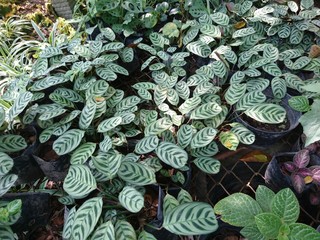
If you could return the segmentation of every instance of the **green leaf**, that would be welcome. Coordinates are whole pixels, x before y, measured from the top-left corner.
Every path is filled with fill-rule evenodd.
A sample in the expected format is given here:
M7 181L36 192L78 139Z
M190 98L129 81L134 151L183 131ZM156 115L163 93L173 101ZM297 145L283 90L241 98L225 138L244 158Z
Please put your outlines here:
M232 105L239 101L244 95L247 87L245 83L239 83L241 84L234 83L236 84L231 84L225 94L225 98L228 104Z
M54 93L58 94L72 102L82 102L84 101L83 97L76 92L71 89L63 88L56 88L54 91Z
M93 240L115 240L115 230L111 220L108 221L102 224L96 229L91 238Z
M220 170L220 165L221 167L220 161L211 157L198 157L200 158L196 158L193 162L199 169L206 173L211 174L217 174Z
M254 239L265 240L269 240L263 236L259 230L256 225L249 225L247 226L246 226L240 231L241 235L247 238L248 239Z
M115 226L115 239L120 240L136 240L136 234L134 229L130 223L124 220L117 220Z
M79 128L83 130L88 129L92 121L93 121L96 110L97 105L95 101L92 99L88 99L88 100L82 110L81 115L80 113L79 124Z
M253 144L255 140L255 136L254 133L247 129L246 127L239 123L233 123L232 126L231 132L234 133L241 143L251 145L249 144Z
M172 123L169 118L164 117L157 120L156 121L149 124L147 126L144 131L145 136L155 135L159 134L168 129L172 126Z
M247 109L244 113L248 116L254 119L259 122L272 124L281 123L285 120L286 115L286 111L283 107L276 104L268 103L261 103Z
M261 92L263 91L251 91L249 92L244 94L237 103L236 105L236 109L239 110L245 110L256 105L257 104L262 103L266 101L266 96Z
M163 205L163 210L164 216L173 211L179 204L178 200L174 197L171 195L167 193L165 197L164 196Z
M287 91L286 83L284 79L277 77L276 77L272 79L271 84L273 94L275 98L282 99L285 95Z
M219 27L216 26L211 24L204 24L200 29L201 33L205 34L206 35L210 36L214 38L221 38L221 33Z
M190 119L205 119L213 117L219 114L222 110L222 109L219 104L218 104L214 102L210 102L197 107L196 109L191 112Z
M273 191L266 187L262 185L259 185L256 191L255 195L256 201L257 201L264 212L270 212L271 210L271 204L273 199L275 195L275 194Z
M76 148L77 148L81 141L84 136L85 132L81 130L77 129L71 129L66 132L56 140L54 141L53 146L53 150L59 155L63 155L68 153L72 151Z
M183 114L185 114L191 111L197 107L201 102L201 98L199 96L195 96L195 97L190 98L185 101L184 103L179 106L179 111Z
M122 155L114 153L102 153L94 157L92 157L92 161L95 167L98 171L106 176L106 179L113 179L115 176L120 167Z
M240 71L235 72L233 75L232 75L230 79L230 83L231 85L235 84L239 84L240 83L244 80L245 76L244 72Z
M309 9L314 6L314 0L301 0L300 4L301 8L305 9Z
M292 240L309 239L313 239L315 240L320 239L320 235L318 231L317 231L313 228L312 227L305 224L299 223L292 223L294 224L290 224L290 232L289 239Z
M198 56L206 58L207 57L211 54L211 50L209 46L206 44L200 41L194 41L196 42L192 42L187 45L186 46L187 49L192 53Z
M163 227L169 231L175 234L180 235L193 235L206 234L210 233L214 231L218 228L218 224L214 213L212 208L209 204L205 203L195 202L190 203L186 203L182 204L175 208L167 214L164 217Z
M210 14L211 19L216 23L220 25L227 26L229 23L229 19L228 15L225 14L220 12L215 12L217 13Z
M147 232L144 230L142 231L141 231L138 237L138 240L157 240L152 234Z
M12 106L9 111L9 115L8 115L10 120L12 120L22 112L31 100L33 95L31 92L26 92L19 94L19 96L17 98L14 102Z
M159 141L158 137L154 135L150 135L150 136L145 137L138 142L135 147L135 152L142 155L150 152L154 150L158 146L159 142Z
M91 192L96 189L97 185L96 186L96 181L90 170L87 166L83 165L71 165L69 169L68 173L65 179L64 178L63 188L70 196L76 199L82 198L85 197Z
M75 214L74 221L72 228L72 238L75 239L87 239L87 238L91 233L94 229L97 223L102 212L103 201L101 197L95 197L88 200L82 204Z
M222 61L214 61L211 65L213 71L215 75L221 78L223 78L227 73L227 71L225 65Z
M142 194L134 188L129 186L125 186L119 194L118 198L121 205L129 211L133 213L136 213L140 211L144 206L144 198Z
M311 58L305 56L301 56L303 57L299 57L294 63L293 62L292 69L297 70L303 69L305 67L311 62Z
M287 188L279 191L273 198L271 204L271 208L272 212L281 218L282 222L289 224L294 223L297 221L300 212L299 203L296 197L292 191L291 189Z
M296 45L300 44L303 38L304 34L304 32L299 30L299 29L293 26L291 29L291 33L289 39L290 43Z
M126 98L125 98L118 103L116 107L117 111L121 111L129 109L135 106L139 103L141 99L139 97L135 96L130 96Z
M99 67L95 69L97 70L96 71L97 75L103 79L104 79L108 81L115 81L113 80L117 79L117 75L109 68L107 67Z
M104 152L108 152L112 147L112 139L107 135L105 135L103 141L100 142L99 145L100 150Z
M11 188L18 178L18 176L14 174L8 174L4 176L5 177L0 178L0 197L2 196Z
M207 146L211 142L213 141L217 133L217 130L211 127L205 127L195 134L190 143L191 148L198 148Z
M66 220L63 227L62 237L66 239L70 239L71 237L73 224L74 224L76 210L76 206L74 206L74 207L70 209Z
M127 182L129 182L137 186L142 186L151 184L156 183L156 180L154 171L150 168L146 166L139 163L132 162L128 161L124 161L123 163L122 161L120 168L119 168L117 173L119 177L123 180Z
M282 75L282 71L281 70L276 63L270 63L268 64L267 64L263 66L262 67L263 70L267 73L271 75L271 76L278 77Z
M181 204L193 202L192 197L189 192L183 189L182 188L179 192L177 199L180 205Z
M279 56L279 52L278 48L273 46L273 45L269 44L271 45L267 44L269 45L265 46L263 53L263 57L266 59L268 59L272 62L274 62L278 60Z
M247 27L249 28L245 28L237 30L233 33L232 38L238 38L247 36L255 33L256 32L254 28L252 27Z
M188 156L187 152L180 147L170 142L161 142L155 151L159 159L163 161L165 163L175 168L181 168L185 166L188 160Z
M12 168L14 164L13 159L8 155L6 153L0 152L0 178L8 173Z
M230 150L236 150L239 144L239 140L237 136L234 132L230 131L225 131L227 132L221 132L219 135L219 139L220 141L223 145L224 146Z
M66 196L60 197L59 196L58 201L64 205L71 205L75 204L75 201L71 196L67 195ZM70 212L69 213L70 215Z
M241 193L235 193L221 200L215 205L214 210L215 214L221 215L221 220L230 224L234 226L242 227L256 224L254 217L262 212L262 210L258 203L251 197L245 194Z
M308 98L304 96L293 96L295 97L291 97L288 101L290 107L297 111L303 112L307 112L307 111L311 110L311 107L310 107Z
M40 54L40 58L49 58L54 56L61 55L63 54L62 50L58 47L47 46L47 47L42 50Z
M255 221L257 226L259 230L263 235L265 237L269 239L276 239L278 236L280 228L282 224L281 219L276 215L272 213L267 213L269 212L265 213L261 213L255 216Z
M193 129L191 125L184 124L182 125L181 125L177 133L177 141L180 147L183 148L187 147L191 141L193 133Z
M15 240L15 238L16 240L15 235L10 227L11 226L0 226L0 238L3 240Z
M97 131L100 132L106 132L113 129L119 125L121 124L122 120L122 118L118 116L117 117L113 117L106 119L99 124L97 128Z
M139 48L148 52L153 55L156 55L157 53L157 51L152 47L148 45L143 43L140 43L136 46Z
M186 45L191 42L195 39L199 32L199 28L195 27L191 27L184 36L183 39L183 44Z
M0 136L0 152L3 152L8 153L21 151L27 147L27 143L23 137L18 135L14 135L8 134L9 135L4 135Z
M189 77L187 81L187 85L188 87L195 86L196 86L203 82L207 82L211 79L206 75L194 74L193 75Z
M191 155L194 157L211 157L218 153L219 149L218 150L218 146L215 141L210 142L207 146L198 148L191 149Z

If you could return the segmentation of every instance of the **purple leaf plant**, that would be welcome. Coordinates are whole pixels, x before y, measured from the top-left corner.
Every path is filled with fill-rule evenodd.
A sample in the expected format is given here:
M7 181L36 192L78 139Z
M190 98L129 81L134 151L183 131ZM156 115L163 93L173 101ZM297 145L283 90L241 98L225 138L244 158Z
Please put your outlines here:
M305 190L306 186L312 183L316 185L318 189L320 186L320 146L319 142L316 142L297 152L294 157L292 161L285 162L283 165L285 170L290 176L293 186L297 193L301 193Z

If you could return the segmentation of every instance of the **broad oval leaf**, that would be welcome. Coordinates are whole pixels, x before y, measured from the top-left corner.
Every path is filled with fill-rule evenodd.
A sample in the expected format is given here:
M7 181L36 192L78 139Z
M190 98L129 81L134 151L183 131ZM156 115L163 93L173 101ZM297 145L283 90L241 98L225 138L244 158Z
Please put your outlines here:
M88 200L82 204L75 214L74 220L72 228L72 235L71 235L73 239L87 239L87 238L91 233L94 229L97 223L102 212L102 210L103 202L102 197L95 197Z
M207 57L211 54L211 50L209 46L206 44L200 41L197 41L189 43L186 47L189 51L201 57Z
M69 169L68 173L65 179L64 178L63 188L69 195L76 199L82 198L86 196L92 191L96 189L97 185L96 186L96 181L90 170L87 166L83 165L71 165Z
M218 228L218 224L217 220L212 208L209 204L205 203L195 202L190 203L186 203L182 204L175 208L167 214L165 214L164 218L163 227L169 231L175 234L180 235L191 235L206 234L210 233L214 231Z
M11 188L18 178L18 175L12 174L8 174L6 175L0 179L0 197L2 196Z
M249 144L253 144L255 140L255 136L254 133L247 129L246 127L239 123L238 123L231 125L234 127L231 130L237 137L241 143L251 145Z
M134 229L130 223L124 220L117 220L115 226L115 239L120 240L135 240L137 239L136 234Z
M160 160L161 160L165 163L175 168L181 168L185 166L188 160L188 156L187 152L180 147L170 142L161 142L157 148L156 149L156 153Z
M85 132L81 130L77 129L71 129L66 132L56 140L54 141L53 146L53 150L59 155L63 155L68 153L72 151L76 148L77 148L81 141L84 136Z
M144 198L142 194L134 188L129 186L125 186L119 194L118 198L121 205L129 211L133 213L137 213L138 212L143 208L144 204Z
M9 135L4 135L0 136L0 152L3 152L8 153L21 151L27 147L27 143L23 137L18 135L14 135L8 134Z
M217 143L214 141L213 141L207 145L208 146L197 148L191 149L191 155L195 157L211 157L217 154L219 150L218 147Z
M93 240L115 240L115 232L113 224L111 220L109 220L109 221L102 224L96 229L91 238Z
M123 119L119 116L115 116L117 117L113 117L106 119L99 124L97 128L97 131L100 132L106 132L113 129L119 125L121 124L122 120Z
M221 165L220 161L211 157L198 157L200 158L196 158L193 162L199 169L206 173L211 174L216 174L220 171L220 167Z
M12 168L14 164L13 159L8 155L6 153L0 152L0 178L8 173Z
M232 105L239 101L239 99L241 99L245 93L246 89L246 84L242 83L238 84L234 83L236 84L231 84L225 94L225 98L228 104Z
M236 134L230 131L224 131L226 132L221 132L219 135L219 139L220 141L223 145L224 146L230 150L236 150L239 144L239 140Z
M26 92L19 94L19 96L15 100L12 106L9 111L9 119L11 119L12 120L22 112L31 100L33 95L31 92Z
M307 97L303 96L293 96L295 97L291 97L288 101L290 107L297 111L304 112L306 112L310 110L311 108L309 104L309 101Z
M217 133L217 130L211 127L205 127L195 134L191 141L190 145L192 149L195 148L205 147L213 141Z
M71 237L73 224L74 224L76 210L76 206L75 206L69 210L68 215L64 223L62 235L62 237L66 239L70 239Z
M158 137L154 135L150 135L142 139L136 144L135 148L135 152L139 154L145 154L150 152L154 150L158 146L159 142L159 141Z
M180 147L184 148L188 146L191 141L194 129L193 131L193 129L191 125L190 125L185 124L181 125L177 133L177 141Z
M103 153L105 154L100 154L94 157L92 157L92 161L95 167L98 171L106 176L106 179L113 179L119 169L120 168L122 155L121 154L113 153Z
M163 118L161 118L156 121L151 123L145 128L144 132L145 136L155 135L159 134L168 129L172 126L172 123L170 119L165 117Z
M243 95L241 99L237 102L236 107L237 110L244 110L251 107L255 106L257 104L265 102L267 98L266 97L261 91L252 91Z
M285 120L286 115L286 111L282 106L270 103L261 103L247 109L244 113L248 116L254 119L259 122L272 124L281 123Z
M218 104L214 102L209 102L198 107L194 110L191 112L190 119L206 119L211 118L219 114L222 110L222 109L219 104Z

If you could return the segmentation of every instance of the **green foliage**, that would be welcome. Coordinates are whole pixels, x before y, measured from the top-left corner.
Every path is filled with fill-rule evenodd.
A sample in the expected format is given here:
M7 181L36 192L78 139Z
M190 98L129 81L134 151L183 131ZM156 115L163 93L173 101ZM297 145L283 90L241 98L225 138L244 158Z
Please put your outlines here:
M214 208L214 212L221 215L222 220L232 225L242 227L241 234L250 240L259 237L259 239L298 239L296 234L299 234L292 229L299 229L299 231L311 236L314 240L319 237L319 233L315 229L300 223L296 223L300 212L299 204L297 199L293 192L289 188L283 189L276 194L266 187L262 186L259 186L256 192L256 200L245 194L241 193L235 193L219 201Z

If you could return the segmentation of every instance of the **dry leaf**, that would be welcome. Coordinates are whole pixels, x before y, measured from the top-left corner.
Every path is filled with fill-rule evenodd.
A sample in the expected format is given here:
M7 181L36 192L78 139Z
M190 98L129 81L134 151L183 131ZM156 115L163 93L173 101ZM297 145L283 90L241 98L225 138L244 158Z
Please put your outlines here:
M316 58L320 56L320 46L318 45L312 45L309 53L309 57L312 58Z
M251 152L250 152L242 157L240 160L246 162L269 162L271 160L271 156L259 150L255 150Z

